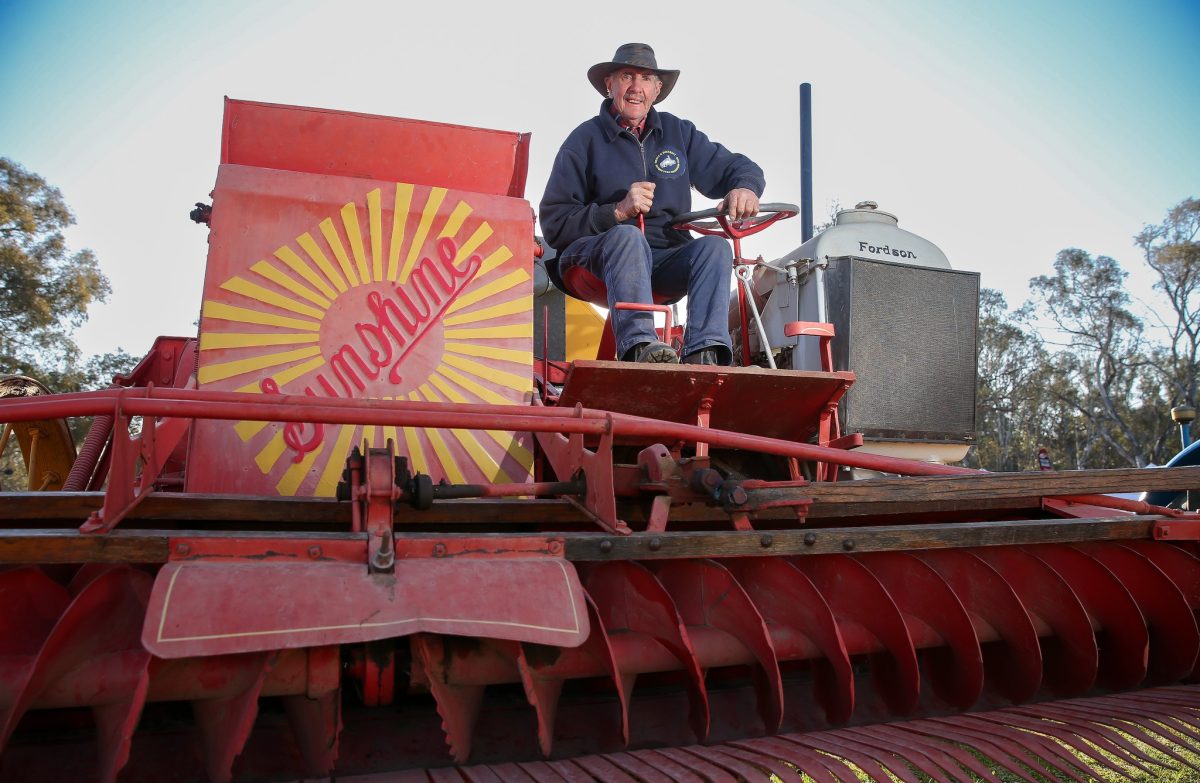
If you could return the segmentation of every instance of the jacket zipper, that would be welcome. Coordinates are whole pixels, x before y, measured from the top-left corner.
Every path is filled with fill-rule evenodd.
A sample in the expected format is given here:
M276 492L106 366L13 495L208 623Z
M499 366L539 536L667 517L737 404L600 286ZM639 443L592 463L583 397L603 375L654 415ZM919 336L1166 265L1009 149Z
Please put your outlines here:
M621 129L626 133L636 142L639 148L640 155L643 166L643 174L644 180L649 180L648 168L645 157L644 145L641 139L629 129ZM640 217L644 222L644 216L639 216ZM639 225L645 225L642 221Z
M649 177L648 168L645 158L644 144L638 136L630 130L624 127L621 131L628 134L635 142L638 145L642 164L643 164L643 176L647 181Z

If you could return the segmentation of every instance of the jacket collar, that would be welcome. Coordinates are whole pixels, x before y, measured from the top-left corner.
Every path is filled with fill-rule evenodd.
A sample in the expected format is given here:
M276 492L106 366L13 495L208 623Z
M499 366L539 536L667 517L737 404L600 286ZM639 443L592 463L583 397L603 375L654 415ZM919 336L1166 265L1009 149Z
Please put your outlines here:
M624 128L620 125L612 111L612 99L604 99L598 117L600 126L607 141L611 142L620 135ZM653 133L660 130L657 109L651 108L646 117L642 139L646 139Z

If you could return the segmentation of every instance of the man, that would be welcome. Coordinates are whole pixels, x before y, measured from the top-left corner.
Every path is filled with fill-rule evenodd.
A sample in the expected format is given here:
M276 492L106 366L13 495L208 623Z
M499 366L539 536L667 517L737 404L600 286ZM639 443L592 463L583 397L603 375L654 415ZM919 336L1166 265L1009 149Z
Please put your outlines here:
M680 72L658 68L653 50L646 44L632 43L619 46L612 60L592 66L587 79L605 97L599 114L576 128L560 148L539 210L544 236L559 255L547 265L551 277L562 289L562 273L572 266L582 266L606 284L610 309L616 302L653 303L653 292L675 300L688 296L683 358L686 363L729 365L733 359L727 319L732 256L727 242L719 237L694 238L671 227L677 215L691 211L690 187L715 200L736 220L755 216L765 184L763 172L754 162L712 141L690 122L651 107L667 98ZM618 358L629 361L679 362L675 350L657 339L651 313L614 309L611 313ZM644 221L644 236L638 227L639 215Z

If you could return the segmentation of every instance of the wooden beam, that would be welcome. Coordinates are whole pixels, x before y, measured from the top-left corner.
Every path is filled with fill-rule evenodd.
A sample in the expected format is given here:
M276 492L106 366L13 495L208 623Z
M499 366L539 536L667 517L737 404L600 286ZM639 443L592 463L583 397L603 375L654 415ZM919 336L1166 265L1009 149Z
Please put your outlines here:
M0 530L0 564L122 563L164 563L168 557L168 533L164 531L137 531L129 536L125 530L103 535L86 535L73 530L44 530Z
M226 525L243 522L255 525L293 526L299 529L327 527L349 529L351 521L351 505L331 498L308 498L170 493L152 493L125 518L130 522L220 523ZM447 524L541 524L558 520L570 523L583 523L588 519L563 500L503 499L441 500L426 511L417 511L401 505L396 510L397 526L425 526ZM103 493L13 493L0 496L0 523L33 524L52 521L77 526L103 505Z
M1200 466L1170 468L1004 473L985 473L974 475L923 477L895 477L831 483L815 483L806 488L813 500L807 517L811 520L828 520L868 515L965 512L1010 508L1038 509L1044 497L1092 494L1125 493L1143 491L1200 489Z
M1102 493L1122 493L1151 490L1177 490L1200 489L1200 466L1166 468L1004 473L984 473L973 475L883 478L831 483L814 483L809 486L814 503L836 503L952 500L958 502L1003 498L1040 497Z
M176 539L196 539L227 540L235 542L262 542L269 548L272 543L289 542L321 543L332 541L363 541L366 533L356 533L248 531L190 530L152 530L118 529L106 534L83 534L75 530L53 529L32 529L28 530L0 530L0 565L66 563L165 563L169 558L171 540Z
M975 474L956 476L883 478L831 483L814 483L798 489L753 489L761 497L789 494L813 498L807 517L811 521L829 521L846 518L903 514L964 513L1004 509L1039 509L1043 497L1146 490L1200 490L1200 466L1171 468ZM147 497L128 517L129 523L166 523L271 526L299 529L349 529L351 505L328 498L299 498L172 493L162 492ZM414 528L454 525L504 528L523 525L571 527L590 524L583 514L562 500L481 499L440 501L426 512L397 507L397 527ZM103 493L6 493L0 497L0 522L25 527L53 522L77 526L102 505ZM728 514L719 508L695 504L671 509L671 524L728 523ZM633 524L647 520L646 504L627 500L619 503L618 515ZM774 509L753 514L759 520L794 520L791 509Z
M1156 516L1066 520L1033 520L753 531L635 533L626 537L597 533L398 533L397 540L433 544L444 540L453 551L461 551L464 542L472 544L468 548L500 555L508 549L527 554L532 543L540 545L550 538L561 541L565 558L576 561L635 560L706 557L782 556L883 551L897 551L1151 538ZM171 539L210 539L214 541L309 544L333 541L361 541L364 534L344 533L119 530L103 535L81 534L73 530L39 529L35 530L0 530L0 565L103 562L118 563L166 563Z
M1117 518L1062 520L1032 520L992 522L737 532L689 532L639 533L621 537L598 534L564 535L566 558L576 561L634 560L705 557L780 556L954 548L1152 538L1152 525L1163 517L1129 516Z

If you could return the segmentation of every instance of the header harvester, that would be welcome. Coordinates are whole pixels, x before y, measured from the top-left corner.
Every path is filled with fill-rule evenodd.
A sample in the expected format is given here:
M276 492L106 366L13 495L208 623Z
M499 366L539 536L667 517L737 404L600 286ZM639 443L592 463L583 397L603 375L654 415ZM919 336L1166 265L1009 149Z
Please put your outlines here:
M940 250L867 201L840 213L832 226L776 261L743 258L742 240L798 211L781 203L742 223L710 210L680 217L680 225L732 239L736 273L731 305L736 367L615 363L611 334L586 300L604 301L595 281L573 281L569 297L549 286L525 188L529 135L386 117L228 100L212 207L196 211L211 233L198 337L160 337L134 370L103 391L54 395L28 377L0 380L0 419L27 461L30 490L0 495L0 780L265 781L336 777L339 781L716 781L889 779L965 779L1001 768L1026 781L1048 769L1076 781L1116 762L1151 769L1150 748L1180 758L1176 742L1199 742L1200 554L1190 492L1200 487L1200 468L988 474L957 466L974 440L978 274L953 269ZM66 421L94 417L78 449ZM680 338L664 304L662 338Z

